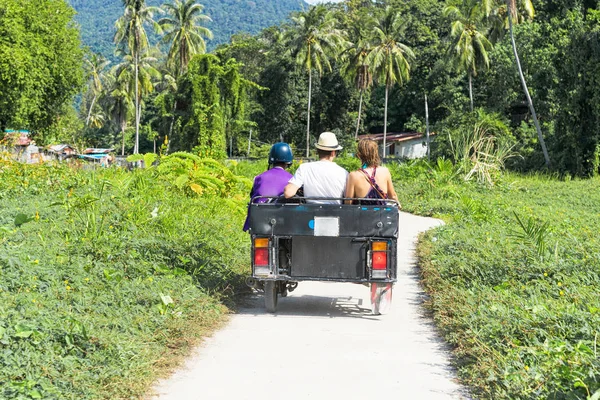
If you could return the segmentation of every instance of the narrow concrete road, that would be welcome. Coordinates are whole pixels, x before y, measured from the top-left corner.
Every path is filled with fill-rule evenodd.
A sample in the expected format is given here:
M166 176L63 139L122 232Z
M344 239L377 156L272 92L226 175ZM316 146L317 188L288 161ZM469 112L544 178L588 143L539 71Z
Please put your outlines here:
M401 213L400 222L398 281L394 287L392 308L387 315L375 316L370 314L369 289L363 285L349 284L301 282L298 288L286 298L280 299L276 315L268 314L264 311L262 296L255 296L235 315L227 326L205 342L172 377L156 384L153 399L174 400L259 399L264 400L351 399L469 399L467 392L455 382L455 374L449 363L449 351L436 333L432 320L425 316L422 304L424 298L415 265L414 248L417 234L442 223L438 220Z

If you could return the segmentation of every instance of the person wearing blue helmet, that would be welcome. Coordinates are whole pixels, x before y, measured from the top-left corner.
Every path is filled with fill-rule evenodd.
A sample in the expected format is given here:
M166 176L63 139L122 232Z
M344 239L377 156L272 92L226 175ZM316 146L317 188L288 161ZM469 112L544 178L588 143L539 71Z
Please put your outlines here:
M270 150L268 160L268 170L255 177L252 189L250 195L250 200L256 203L263 203L270 200L258 196L267 196L271 197L282 196L285 187L293 175L285 170L293 163L293 155L290 146L286 143L281 142L273 145ZM243 229L246 232L249 228L249 217L250 207L248 207L248 214Z

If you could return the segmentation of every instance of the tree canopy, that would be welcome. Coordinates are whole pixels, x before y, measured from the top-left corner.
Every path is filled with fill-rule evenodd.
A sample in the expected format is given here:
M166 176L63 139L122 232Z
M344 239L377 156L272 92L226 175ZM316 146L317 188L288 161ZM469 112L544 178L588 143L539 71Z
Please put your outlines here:
M208 16L217 21L211 6L188 0L176 0L156 12L154 21L162 21L163 32L151 32L150 24L141 24L150 36L164 41L163 47L154 47L151 40L136 53L127 41L136 35L124 35L119 53L111 59L112 70L95 71L88 63L89 82L82 94L78 123L69 102L83 86L82 52L72 23L73 11L62 1L43 1L43 7L36 7L32 1L0 0L3 23L0 27L0 125L51 131L86 128L76 139L92 145L119 147L125 152L168 151L194 148L216 154L244 155L251 149L283 140L292 144L297 154L324 130L335 132L344 146L350 150L358 133L421 132L425 129L425 95L428 103L430 129L437 134L432 149L435 155L451 157L450 139L481 119L491 118L507 129L506 142L519 157L510 158L506 166L523 171L550 167L562 174L588 176L600 173L600 112L597 106L600 89L597 84L599 5L595 0L444 0L346 0L306 9L282 23L253 34L239 32L211 52ZM210 55L192 55L203 51L202 38ZM195 66L190 71L180 67L189 62ZM158 1L148 0L148 6L161 5ZM250 20L261 14L247 13ZM134 143L137 130L140 146Z
M8 127L44 131L56 123L64 108L81 89L83 82L83 52L80 46L78 31L73 22L74 11L65 1L45 0L0 0L0 132Z

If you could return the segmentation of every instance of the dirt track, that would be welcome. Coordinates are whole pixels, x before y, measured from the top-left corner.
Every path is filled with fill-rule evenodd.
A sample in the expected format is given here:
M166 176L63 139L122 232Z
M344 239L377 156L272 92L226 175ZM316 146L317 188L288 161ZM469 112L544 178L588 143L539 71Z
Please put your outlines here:
M301 282L298 288L286 298L280 299L276 315L265 313L261 296L252 297L226 327L204 342L188 360L184 367L170 378L156 385L153 399L170 400L260 399L264 400L345 399L467 399L466 391L455 383L455 374L449 363L449 351L436 333L431 319L424 316L422 305L424 295L419 285L414 256L414 243L418 233L440 224L438 220L401 213L400 223L398 281L394 288L392 309L387 315L375 316L370 314L369 291L365 285Z

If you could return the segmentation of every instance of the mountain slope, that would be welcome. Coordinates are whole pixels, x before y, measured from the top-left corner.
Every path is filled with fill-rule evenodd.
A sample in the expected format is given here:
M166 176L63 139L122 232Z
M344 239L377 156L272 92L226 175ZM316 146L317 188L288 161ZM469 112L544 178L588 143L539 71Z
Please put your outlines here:
M214 20L206 25L214 33L214 39L207 43L210 50L220 43L227 43L232 33L243 32L256 33L266 27L278 24L286 19L290 12L309 7L303 0L202 0L198 2L205 6L204 12ZM98 52L109 58L113 58L114 46L112 40L115 32L114 23L123 14L123 5L122 0L68 0L77 12L76 19L81 28L81 35L84 45L89 46L94 52ZM165 0L147 0L147 4L155 6L162 4Z

